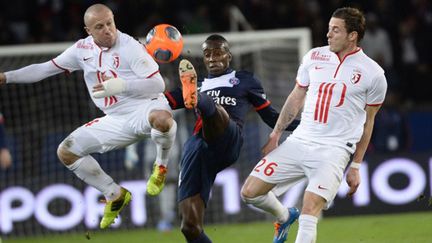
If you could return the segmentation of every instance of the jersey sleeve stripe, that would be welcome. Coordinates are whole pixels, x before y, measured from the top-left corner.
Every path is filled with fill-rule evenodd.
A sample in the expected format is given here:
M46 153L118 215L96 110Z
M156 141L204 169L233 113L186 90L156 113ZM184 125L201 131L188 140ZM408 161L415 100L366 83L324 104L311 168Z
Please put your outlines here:
M296 81L297 85L303 88L305 88L309 86L307 85L301 85L297 79Z
M52 59L51 62L58 68L62 70L68 74L70 73L70 71L60 66Z
M176 108L178 105L176 101L172 95L168 92L165 92L164 94L168 99L170 104L172 104L172 108Z
M379 103L375 104L365 104L368 106L378 106L382 105L382 103Z
M263 104L257 107L255 107L255 110L258 111L263 109L267 107L271 104L270 101L266 100L267 101Z
M193 132L194 135L198 134L202 127L202 120L201 116L199 116L197 121L196 122L194 127Z
M155 71L155 72L151 74L147 77L145 78L150 78L156 74L159 73L159 70Z

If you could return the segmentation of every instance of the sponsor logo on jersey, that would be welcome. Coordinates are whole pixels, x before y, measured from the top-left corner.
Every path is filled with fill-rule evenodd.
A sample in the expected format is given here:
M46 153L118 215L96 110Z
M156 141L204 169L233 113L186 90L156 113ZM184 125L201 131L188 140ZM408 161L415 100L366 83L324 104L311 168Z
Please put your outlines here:
M325 61L329 61L331 56L330 54L322 54L318 51L313 51L311 57L312 60Z
M84 41L77 43L77 48L82 49L93 49L93 45L89 43L88 44L84 43Z
M236 98L231 97L227 97L223 96L221 97L213 97L213 100L217 103L221 105L223 105L236 106L237 105Z
M324 190L328 190L328 188L321 186L323 185L318 185L318 189Z
M236 98L231 97L227 96L220 96L220 90L211 90L206 92L207 94L207 95L211 96L216 103L220 105L236 106L237 105Z

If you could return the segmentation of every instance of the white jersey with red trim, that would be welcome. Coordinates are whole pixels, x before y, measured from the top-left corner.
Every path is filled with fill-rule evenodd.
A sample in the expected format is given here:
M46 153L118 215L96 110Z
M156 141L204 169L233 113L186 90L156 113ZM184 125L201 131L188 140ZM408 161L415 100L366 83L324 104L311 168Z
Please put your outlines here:
M64 71L71 72L77 70L84 70L84 78L90 95L94 103L106 114L118 113L123 114L132 112L136 106L142 104L143 99L155 98L162 95L163 88L152 94L119 95L96 99L92 95L92 87L98 83L102 82L107 79L119 77L127 81L145 81L145 79L151 77L159 72L159 66L147 52L144 46L132 37L117 30L118 36L115 45L111 48L106 48L100 47L94 43L93 37L90 36L77 42L51 61L58 67ZM160 82L164 82L161 78Z
M387 84L383 69L374 61L366 55L360 48L353 52L346 55L341 61L335 53L330 51L329 46L325 46L312 49L304 56L297 75L297 81L298 85L308 88L300 124L293 133L292 136L303 140L344 147L351 152L355 152L355 145L360 139L363 133L363 128L366 118L365 106L382 105L386 94Z

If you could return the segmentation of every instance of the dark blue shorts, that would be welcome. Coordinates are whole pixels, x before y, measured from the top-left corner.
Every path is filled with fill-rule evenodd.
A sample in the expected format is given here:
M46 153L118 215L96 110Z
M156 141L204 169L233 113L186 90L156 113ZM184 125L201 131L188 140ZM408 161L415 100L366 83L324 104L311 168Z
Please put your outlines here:
M194 135L187 140L183 148L183 151L180 163L180 169L178 197L179 202L196 194L200 194L206 205L209 199L210 191L214 183L217 173L230 166L238 159L243 142L243 139L240 128L234 121L230 120L229 126L221 137L211 143L207 143L202 136L201 133Z

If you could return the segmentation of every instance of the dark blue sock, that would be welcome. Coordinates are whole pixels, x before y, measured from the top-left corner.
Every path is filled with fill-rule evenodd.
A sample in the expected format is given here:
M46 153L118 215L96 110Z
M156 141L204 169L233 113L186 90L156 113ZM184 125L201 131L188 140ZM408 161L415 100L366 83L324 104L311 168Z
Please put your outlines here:
M199 237L191 241L188 241L188 243L212 243L212 242L207 236L204 232L203 230L199 236L197 236Z
M211 117L216 111L216 105L214 102L212 97L204 93L199 93L197 107L200 112L201 116L206 117Z

